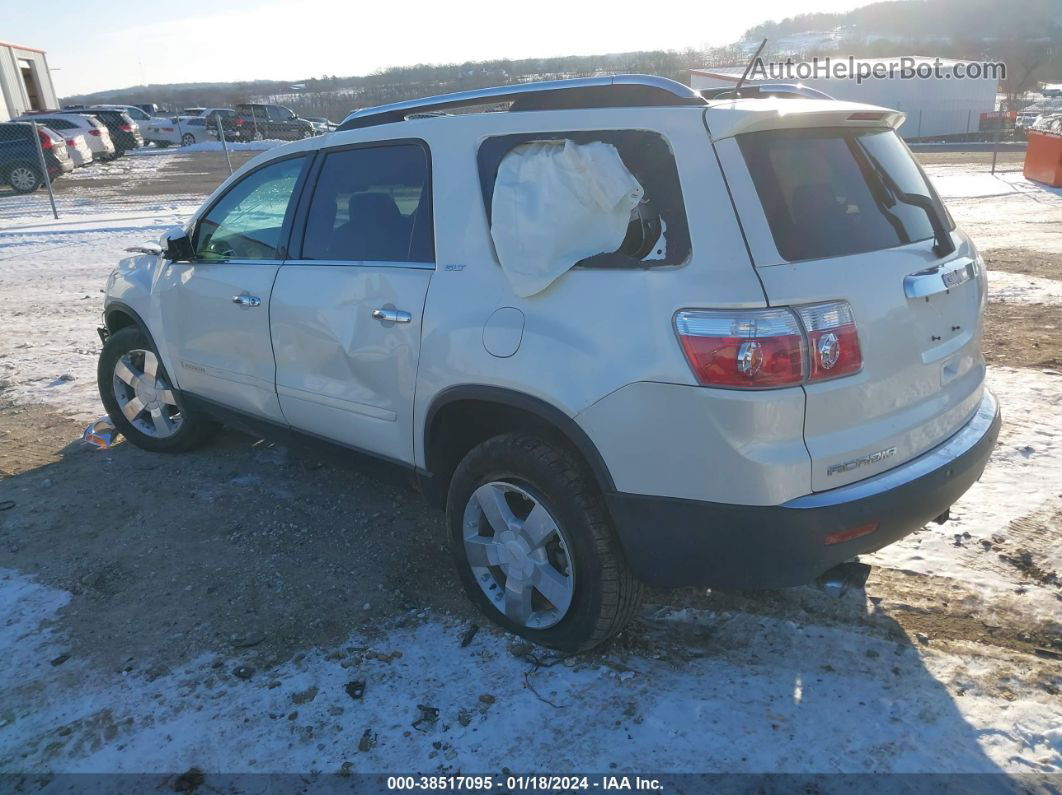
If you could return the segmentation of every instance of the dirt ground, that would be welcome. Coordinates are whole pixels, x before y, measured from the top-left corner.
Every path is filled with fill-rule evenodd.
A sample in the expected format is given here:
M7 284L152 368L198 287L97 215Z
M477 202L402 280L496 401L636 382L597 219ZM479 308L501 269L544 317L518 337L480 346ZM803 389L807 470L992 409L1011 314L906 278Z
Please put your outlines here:
M184 663L206 648L222 653L249 649L259 667L277 664L305 645L325 646L337 644L353 629L426 608L470 617L444 548L440 517L409 490L378 482L355 472L296 457L288 451L235 432L223 432L211 445L186 456L158 456L121 443L102 453L75 442L83 427L44 408L0 405L0 501L12 500L16 505L0 514L0 566L34 574L75 596L66 611L73 653L119 671L149 659L157 667Z

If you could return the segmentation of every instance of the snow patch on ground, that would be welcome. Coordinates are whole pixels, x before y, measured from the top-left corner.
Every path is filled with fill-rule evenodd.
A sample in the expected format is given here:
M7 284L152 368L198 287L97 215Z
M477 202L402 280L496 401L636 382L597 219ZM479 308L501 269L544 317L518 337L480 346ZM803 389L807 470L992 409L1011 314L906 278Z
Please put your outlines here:
M767 772L973 772L1062 770L1062 751L1053 740L1062 729L1062 719L1034 701L994 697L969 684L968 697L955 700L944 683L959 676L977 680L969 666L992 667L993 662L925 651L848 631L748 615L702 617L709 646L680 665L653 659L608 657L540 668L511 653L501 632L482 631L468 649L459 647L463 628L428 618L411 626L391 628L376 641L355 634L338 650L312 650L299 661L243 679L233 676L239 660L203 657L187 667L157 676L94 670L75 658L51 665L63 652L63 640L47 627L68 596L10 570L0 574L0 601L9 608L0 636L0 768L28 772L141 772L182 770L192 765L209 772L336 771L348 760L353 772L549 770L595 771L632 770ZM363 697L353 700L344 686L355 679L366 683Z
M1048 304L1055 305L1062 304L1062 281L992 269L988 274L988 300L993 301L1001 301L1025 304Z
M871 564L954 579L987 597L1014 591L1016 571L997 557L980 555L980 541L992 542L992 535L1003 533L1013 520L1054 509L1062 510L1062 377L1027 369L991 367L988 371L988 387L999 399L1004 422L997 445L982 477L951 509L951 520L944 525L929 524L920 532L907 537L864 559ZM1046 623L1057 622L1061 614L1057 589L1030 588L1022 596L1022 611L1027 617ZM1052 531L1041 538L1024 538L1013 545L1030 547L1042 567L1062 572L1062 545L1058 545L1054 521L1045 522Z
M1056 188L1025 178L1020 171L998 171L993 175L988 171L984 173L971 173L968 166L937 165L926 168L940 196L946 200L960 198L989 198L1020 194L1035 198L1043 198L1052 197L1062 199L1062 188Z
M994 176L987 171L975 172L967 165L929 165L925 169L956 221L983 251L1005 248L1023 248L1051 252L1062 252L1062 188L1053 188L1024 178L1020 172L998 172Z

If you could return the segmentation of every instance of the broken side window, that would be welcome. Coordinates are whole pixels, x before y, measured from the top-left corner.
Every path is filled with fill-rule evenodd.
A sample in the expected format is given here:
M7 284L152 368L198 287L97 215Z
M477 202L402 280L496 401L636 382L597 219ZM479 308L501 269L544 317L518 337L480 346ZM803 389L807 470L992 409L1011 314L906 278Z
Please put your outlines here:
M643 268L684 263L690 255L689 231L674 158L667 141L657 133L635 130L514 134L487 139L480 147L478 161L484 203L498 257L515 291L524 296L539 292L572 267L601 268Z

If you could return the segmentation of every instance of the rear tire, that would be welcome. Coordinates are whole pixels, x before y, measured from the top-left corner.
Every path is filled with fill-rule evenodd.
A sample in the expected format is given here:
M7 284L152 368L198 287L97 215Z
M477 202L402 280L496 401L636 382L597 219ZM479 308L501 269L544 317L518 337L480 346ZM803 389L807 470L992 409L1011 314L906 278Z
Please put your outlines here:
M217 425L188 407L178 391L174 388L151 342L138 327L128 326L108 336L99 359L97 373L98 389L105 408L112 422L128 441L143 449L155 452L183 452L200 446L217 430Z
M39 167L26 163L18 163L8 169L4 180L18 193L25 194L34 192L42 186L44 181Z
M195 144L196 140L193 134L189 133L186 133L182 135L181 144L183 146L189 146Z
M446 505L452 555L467 595L485 615L505 629L542 645L568 652L586 651L619 634L633 618L642 597L642 586L629 571L609 520L602 497L584 463L564 445L529 433L516 432L495 437L477 446L460 462L451 481Z

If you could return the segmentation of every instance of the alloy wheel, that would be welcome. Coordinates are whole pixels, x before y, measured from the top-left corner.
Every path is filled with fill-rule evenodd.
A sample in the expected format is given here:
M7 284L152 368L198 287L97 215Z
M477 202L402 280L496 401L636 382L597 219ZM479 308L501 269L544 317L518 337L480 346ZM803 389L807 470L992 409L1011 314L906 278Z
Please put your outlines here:
M37 173L32 169L26 166L17 166L9 173L9 181L16 190L23 191L29 191L33 189L37 186L39 181Z
M490 602L512 622L527 628L543 629L556 625L564 618L572 602L575 586L575 570L569 544L563 531L541 499L525 489L508 482L497 481L482 485L473 492L463 513L463 535L464 549L475 580Z
M180 428L183 418L170 384L160 369L158 358L152 351L133 349L121 356L115 365L113 377L113 392L121 412L134 428L148 436L158 438L173 436Z

